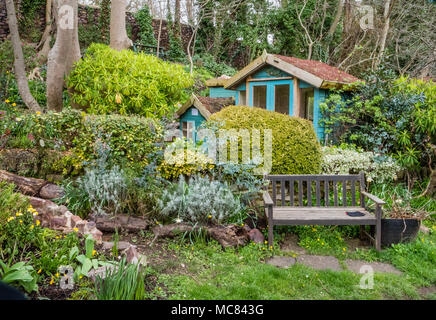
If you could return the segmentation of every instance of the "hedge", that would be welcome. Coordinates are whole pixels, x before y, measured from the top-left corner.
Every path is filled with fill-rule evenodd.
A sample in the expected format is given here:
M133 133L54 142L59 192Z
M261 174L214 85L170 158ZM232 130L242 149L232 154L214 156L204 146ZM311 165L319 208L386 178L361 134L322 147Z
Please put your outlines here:
M307 120L278 113L255 107L241 106L229 106L214 114L210 117L210 121L217 123L222 129L256 129L260 130L261 140L261 150L263 150L263 130L268 129L272 129L272 167L271 174L319 174L321 165L322 154L320 145L317 139L311 122Z
M89 162L101 157L101 149L109 150L109 161L114 164L121 164L140 169L149 163L148 157L158 148L157 142L161 142L164 129L162 123L158 120L136 116L106 115L91 115L72 109L65 109L61 112L50 112L43 114L28 113L19 118L20 121L10 121L7 125L11 133L11 141L18 141L22 144L9 145L8 147L28 149L38 151L39 157L47 158L54 151L62 152L65 156L50 165L53 172L60 173L65 175L76 174Z

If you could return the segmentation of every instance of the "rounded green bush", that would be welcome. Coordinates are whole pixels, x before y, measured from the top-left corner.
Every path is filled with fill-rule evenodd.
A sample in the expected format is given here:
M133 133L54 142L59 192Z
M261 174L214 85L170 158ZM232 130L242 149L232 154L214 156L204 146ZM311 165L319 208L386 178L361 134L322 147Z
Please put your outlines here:
M320 144L317 139L311 122L302 118L292 117L279 113L255 107L241 106L229 106L214 114L210 117L210 121L221 123L223 129L234 129L238 130L243 129L260 129L261 151L263 150L263 131L266 129L272 129L272 167L271 174L316 174L320 173L321 159L322 157Z
M158 59L154 56L141 53L136 53L130 50L116 51L103 44L92 44L87 50L86 56L76 64L68 79L68 84L72 97L72 101L79 107L86 109L88 113L97 114L103 114L118 113L123 115L134 114L154 118L169 116L176 110L178 103L187 98L184 89L190 87L193 83L192 77L183 70L183 66Z

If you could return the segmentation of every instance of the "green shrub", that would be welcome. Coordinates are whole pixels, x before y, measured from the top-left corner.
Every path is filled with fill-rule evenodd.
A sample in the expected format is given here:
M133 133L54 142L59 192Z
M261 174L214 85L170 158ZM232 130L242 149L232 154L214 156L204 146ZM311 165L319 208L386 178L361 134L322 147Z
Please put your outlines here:
M68 85L72 92L72 101L80 106L87 108L88 112L95 114L107 114L111 113L128 114L136 114L154 118L169 116L175 111L177 103L185 98L183 89L192 85L192 80L189 74L184 71L182 66L162 61L154 56L134 52L129 50L117 51L103 44L92 44L88 49L84 58L77 63L68 80Z
M0 231L4 227L8 218L12 214L14 214L19 211L23 211L27 208L28 202L27 198L24 197L20 194L14 192L15 186L14 184L9 184L5 182L0 182ZM1 236L0 238L0 244L1 242Z
M189 176L202 173L206 173L214 167L213 160L199 150L192 142L182 139L178 139L168 146L165 151L165 159L158 168L160 174L164 179L171 180L176 179L181 175Z
M307 120L269 111L259 108L243 106L229 106L214 114L210 117L210 121L216 123L224 129L247 129L249 130L256 129L260 130L261 153L263 149L264 135L264 130L268 129L272 130L272 167L271 174L317 174L320 172L321 158L321 148L316 136L311 122ZM239 143L239 149L242 149L241 143Z
M71 109L65 109L61 112L49 112L44 114L28 113L18 117L11 115L2 122L1 131L11 130L11 138L18 138L26 142L25 146L16 145L15 147L37 148L41 154L41 158L45 159L52 150L63 151L70 151L70 154L64 154L64 157L55 161L52 168L57 172L61 172L66 175L77 173L88 163L97 159L99 155L98 145L102 145L110 149L110 157L109 161L113 164L122 164L128 167L143 168L149 161L148 157L156 148L155 143L161 139L163 132L163 127L159 121L136 116L104 115L90 115ZM27 136L31 138L26 140Z
M393 158L371 152L365 152L347 148L333 147L323 147L322 174L358 174L360 171L364 171L368 184L374 181L380 183L387 182L391 182L397 179L397 176L401 169L399 165Z
M165 189L160 199L158 199L158 207L163 217L173 219L177 222L184 222L203 223L212 222L218 224L227 222L241 212L242 208L241 204L238 198L234 196L227 184L216 180L210 180L209 177L201 177L197 176L191 177L187 183L184 177L180 176L179 182L172 184Z

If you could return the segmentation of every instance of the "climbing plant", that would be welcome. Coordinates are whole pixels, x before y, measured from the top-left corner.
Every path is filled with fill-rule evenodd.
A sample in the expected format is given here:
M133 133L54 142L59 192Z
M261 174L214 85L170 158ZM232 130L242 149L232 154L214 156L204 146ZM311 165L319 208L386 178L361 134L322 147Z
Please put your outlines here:
M139 27L138 38L142 45L153 45L153 46L157 44L154 34L152 23L152 17L149 10L148 6L144 4L144 7L138 11L135 15L135 20Z

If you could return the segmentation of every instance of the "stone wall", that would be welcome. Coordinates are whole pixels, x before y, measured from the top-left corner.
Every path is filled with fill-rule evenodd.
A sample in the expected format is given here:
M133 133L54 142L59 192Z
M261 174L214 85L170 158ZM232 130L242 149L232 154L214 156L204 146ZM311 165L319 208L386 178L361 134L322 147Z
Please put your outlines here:
M78 16L79 14L79 25L86 25L89 23L98 23L99 19L100 11L99 7L90 7L82 5L79 5ZM6 39L9 33L9 30L7 22L7 16L5 0L0 0L0 41ZM166 50L169 48L169 31L167 26L167 22L163 19L162 24L161 37L160 46ZM127 21L132 27L132 41L136 40L139 28L132 13L127 12ZM186 49L192 34L191 26L185 25L181 25L182 30L181 32L182 40ZM39 28L42 33L46 25L44 22L45 18L45 8L42 8L40 15L42 16L36 22L36 27ZM156 39L158 38L160 21L160 20L154 18L152 23ZM87 20L92 17L92 22ZM92 10L90 15L88 10Z

